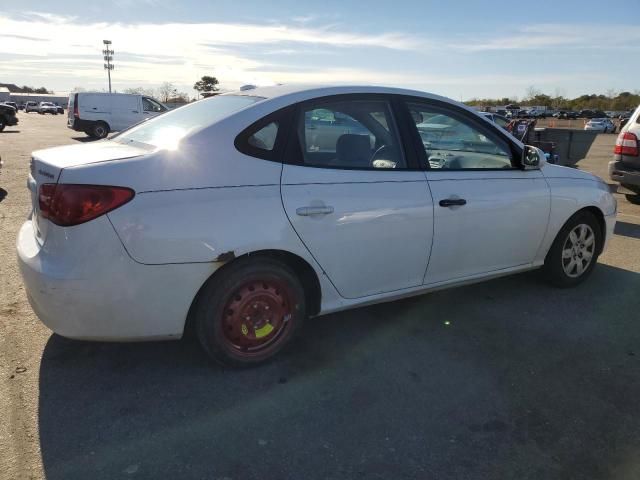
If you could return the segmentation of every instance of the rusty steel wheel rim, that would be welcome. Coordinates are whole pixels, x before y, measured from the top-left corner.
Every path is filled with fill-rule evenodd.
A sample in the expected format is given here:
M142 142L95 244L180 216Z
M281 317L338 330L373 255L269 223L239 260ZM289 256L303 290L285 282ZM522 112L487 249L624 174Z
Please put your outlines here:
M222 335L226 345L240 355L251 356L268 353L276 349L289 328L293 310L293 294L285 282L274 278L256 278L244 282L234 290L227 300L222 313Z

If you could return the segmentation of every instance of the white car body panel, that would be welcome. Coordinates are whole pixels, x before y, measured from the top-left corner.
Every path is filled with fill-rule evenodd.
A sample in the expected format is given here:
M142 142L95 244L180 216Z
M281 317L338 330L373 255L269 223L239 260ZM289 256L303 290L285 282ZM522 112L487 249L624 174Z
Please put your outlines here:
M456 279L507 268L529 265L534 261L535 254L544 237L548 220L550 205L550 192L548 184L539 170L479 171L441 171L433 170L426 172L435 202L434 240L431 259L425 279L426 284ZM468 202L465 206L439 207L438 200L452 197L462 198Z
M287 251L308 263L316 274L321 288L320 314L408 296L530 269L541 265L558 230L574 212L585 207L595 207L605 215L607 240L614 229L616 205L605 184L594 176L572 169L545 164L540 170L476 171L365 171L303 167L255 158L237 151L233 140L244 128L268 114L299 101L342 93L379 93L402 94L437 100L477 113L448 99L413 91L375 87L328 87L301 90L293 87L272 87L242 93L266 98L187 136L176 150L107 141L35 151L30 187L34 193L34 218L25 223L18 238L19 262L32 305L43 322L62 335L82 339L123 340L181 337L191 303L206 280L230 258L267 250ZM127 186L137 193L130 202L94 220L74 227L60 227L38 217L36 191L43 182ZM335 210L328 216L301 216L296 212L299 207L318 206L321 202ZM438 200L455 194L469 201L464 207L439 207ZM522 143L493 126L520 148Z
M18 235L18 256L21 272L28 289L28 298L34 310L43 323L60 335L81 339L102 340L134 340L180 338L184 329L186 314L197 291L219 265L214 263L149 266L139 265L129 257L116 235L106 215L85 224L66 228L51 225L46 243L42 245L34 238L32 221L25 222Z
M292 226L344 298L357 298L421 285L429 258L433 234L433 203L423 171L357 171L284 165L282 179L282 201ZM299 215L300 208L330 207L332 213L325 215Z

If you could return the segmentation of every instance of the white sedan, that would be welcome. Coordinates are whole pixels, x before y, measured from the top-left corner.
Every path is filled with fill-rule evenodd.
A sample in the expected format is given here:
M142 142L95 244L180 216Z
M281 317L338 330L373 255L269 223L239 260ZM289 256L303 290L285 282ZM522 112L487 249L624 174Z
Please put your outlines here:
M615 130L615 125L610 119L606 118L595 118L588 121L585 125L583 130L594 130L603 133L613 133Z
M523 145L505 131L460 103L422 92L378 87L297 88L282 86L240 91L196 102L132 128L106 141L34 151L28 183L32 192L33 212L20 230L17 242L19 263L30 302L43 323L62 336L90 340L178 339L187 328L195 330L205 350L215 359L236 366L254 365L272 357L287 344L306 318L543 267L546 278L559 287L575 286L589 276L615 227L616 203L603 180L579 170L546 164L541 150Z

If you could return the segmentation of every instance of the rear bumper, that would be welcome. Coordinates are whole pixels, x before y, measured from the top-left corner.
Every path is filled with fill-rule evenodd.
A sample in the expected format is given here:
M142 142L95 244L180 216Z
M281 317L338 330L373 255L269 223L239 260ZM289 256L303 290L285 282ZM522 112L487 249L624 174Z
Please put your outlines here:
M101 217L82 225L66 228L50 226L44 246L35 239L33 223L29 219L20 230L17 241L18 262L30 304L42 323L55 332L69 338L106 341L130 341L181 338L190 306L199 288L213 271L211 265L142 265L133 261L126 253L107 218Z
M620 161L615 161L615 160L608 163L608 168L610 179L623 184L640 187L640 170L632 169Z
M10 126L14 126L18 124L19 122L18 118L14 116L15 117L3 117L5 122L5 125Z

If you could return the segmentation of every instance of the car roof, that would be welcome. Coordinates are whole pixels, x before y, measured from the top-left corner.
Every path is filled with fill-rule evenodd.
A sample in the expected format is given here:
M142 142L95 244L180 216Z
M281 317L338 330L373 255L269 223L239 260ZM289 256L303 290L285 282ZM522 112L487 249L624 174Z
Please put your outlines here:
M415 90L381 86L351 85L336 86L317 85L291 84L292 85L264 86L246 90L227 92L222 95L237 95L261 97L267 99L275 99L285 97L293 97L290 101L295 102L326 96L344 94L365 94L370 93L403 95L420 97L438 100L449 103L458 104L447 98L437 95Z

